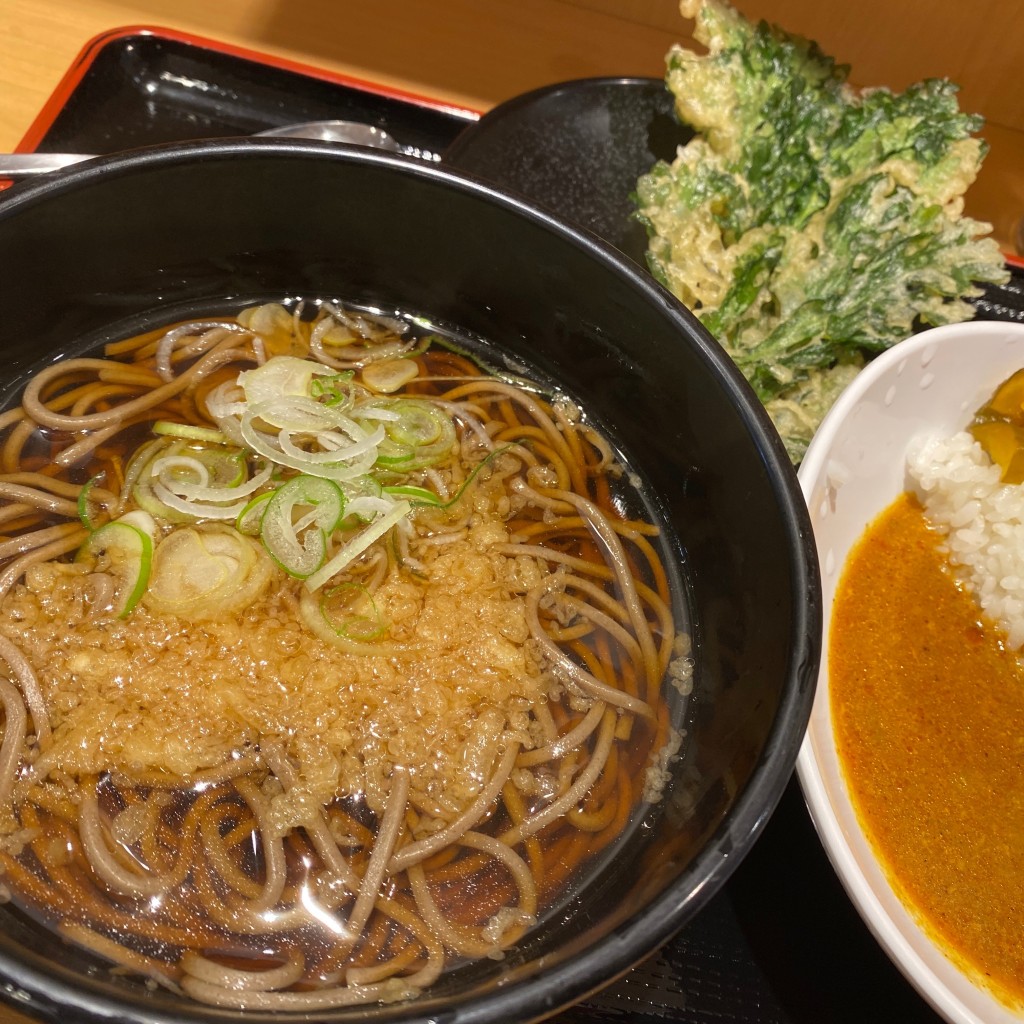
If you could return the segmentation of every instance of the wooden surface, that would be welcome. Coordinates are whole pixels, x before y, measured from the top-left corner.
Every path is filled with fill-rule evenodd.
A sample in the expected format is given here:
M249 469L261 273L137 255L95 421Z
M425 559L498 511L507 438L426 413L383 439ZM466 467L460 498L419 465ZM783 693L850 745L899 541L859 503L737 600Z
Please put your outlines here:
M203 35L482 110L525 90L551 82L603 74L661 76L669 44L689 38L689 25L678 16L674 0L227 0L0 0L0 152L14 149L79 51L95 34L130 25L164 26ZM990 156L968 199L968 213L994 224L997 239L1009 252L1024 208L1024 91L1017 86L1018 67L1024 50L1024 5L1003 0L898 0L862 0L854 5L836 5L813 0L737 0L737 6L751 17L764 17L818 40L826 51L851 64L854 83L901 88L920 77L947 76L961 83L963 107L986 115ZM0 1006L0 1024L25 1021L21 1015Z

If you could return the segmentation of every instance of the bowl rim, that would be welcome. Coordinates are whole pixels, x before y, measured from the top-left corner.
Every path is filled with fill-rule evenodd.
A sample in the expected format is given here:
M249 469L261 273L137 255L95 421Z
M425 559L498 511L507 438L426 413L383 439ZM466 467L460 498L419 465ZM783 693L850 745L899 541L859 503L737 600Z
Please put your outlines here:
M442 158L442 162L455 161L456 169L466 147L474 147L477 143L477 136L489 134L497 124L553 100L557 101L564 97L596 93L627 91L653 95L661 92L667 97L672 97L663 78L638 75L603 75L569 79L543 85L521 93L504 100L485 112L476 120L466 126L446 148Z
M93 183L194 162L243 160L263 157L357 163L430 180L498 206L543 228L628 280L631 288L688 336L717 375L756 446L777 502L784 531L791 540L792 618L787 677L782 681L780 705L757 763L730 813L683 871L643 913L635 913L609 935L558 964L542 966L528 979L498 986L468 1003L446 1008L442 1016L451 1024L482 1024L486 1021L538 1020L583 999L615 980L666 942L717 893L762 832L790 780L812 706L818 668L822 608L819 569L809 515L794 470L774 426L742 374L696 317L649 274L591 231L570 224L544 208L457 169L380 151L313 140L249 137L164 144L90 159L37 181L22 182L0 195L0 227L19 212ZM0 976L30 999L16 998L18 1007L53 1017L54 997L61 993L60 1014L77 1011L108 1018L112 1010L140 1024L149 1019L129 1001L77 987L0 951ZM183 1002L179 1012L163 1014L166 1024L208 1020L208 1008Z
M810 816L831 864L857 912L888 957L923 998L951 1024L992 1024L991 1016L979 1016L956 990L959 986L991 1004L991 1010L1002 1020L1021 1020L1010 1011L956 963L920 924L895 890L855 812L840 765L838 787L818 752L823 746L838 764L828 698L828 635L832 601L825 596L821 664L812 715L797 760L796 773ZM810 507L816 486L827 476L834 442L843 426L872 389L902 370L903 365L917 359L930 365L933 352L942 347L969 343L969 338L990 339L992 344L1010 339L1017 347L1024 366L1024 323L976 320L930 328L881 353L858 374L824 418L809 447L797 477ZM869 847L872 872L879 872L874 883L858 857L855 843ZM877 515L900 494L899 490L876 510ZM838 788L840 808L829 791ZM993 378L992 389L1000 382Z

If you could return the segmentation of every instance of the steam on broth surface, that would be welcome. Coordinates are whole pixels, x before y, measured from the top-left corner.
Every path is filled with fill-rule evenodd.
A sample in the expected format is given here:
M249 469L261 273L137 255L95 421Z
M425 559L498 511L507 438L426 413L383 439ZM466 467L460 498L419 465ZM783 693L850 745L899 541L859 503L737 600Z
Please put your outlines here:
M660 791L680 742L661 683L686 693L692 662L676 621L657 528L623 509L638 501L610 447L570 401L498 375L409 322L319 302L255 307L233 318L179 324L108 346L103 358L66 359L39 372L3 421L0 564L0 875L19 905L108 959L217 1005L299 1010L410 997L462 959L495 956L518 940Z

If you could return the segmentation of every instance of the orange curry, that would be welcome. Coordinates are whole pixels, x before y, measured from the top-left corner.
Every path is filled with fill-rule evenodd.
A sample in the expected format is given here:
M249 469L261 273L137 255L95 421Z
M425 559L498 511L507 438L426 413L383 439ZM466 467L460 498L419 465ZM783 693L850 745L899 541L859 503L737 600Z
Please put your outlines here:
M954 961L1008 1004L1024 1006L1024 671L1013 654L1003 648L996 627L981 621L971 596L958 588L942 559L938 536L929 529L917 500L905 494L873 523L850 556L835 599L829 656L832 713L840 756L859 817L902 900Z

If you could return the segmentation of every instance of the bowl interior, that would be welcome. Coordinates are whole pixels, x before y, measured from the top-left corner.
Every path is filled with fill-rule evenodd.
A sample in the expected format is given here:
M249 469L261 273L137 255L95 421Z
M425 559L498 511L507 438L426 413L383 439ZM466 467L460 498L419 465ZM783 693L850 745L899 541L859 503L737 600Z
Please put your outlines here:
M1024 365L1024 325L974 322L931 329L886 352L867 367L841 397L818 430L800 470L800 480L808 505L819 551L823 596L825 651L834 596L848 554L870 522L906 489L905 452L915 436L946 435L964 429L973 413L1004 378ZM1016 1021L1020 1019L975 985L946 958L897 898L858 823L837 756L829 705L828 659L823 656L809 727L798 761L799 778L815 824L834 866L861 915L899 968L946 1019L959 1024Z
M335 1012L336 1019L511 1021L542 1017L608 982L662 943L716 891L757 835L790 777L817 675L819 620L817 567L805 508L785 453L745 384L694 319L645 275L604 245L517 201L452 173L390 156L307 142L257 141L192 145L102 160L44 184L15 190L0 205L0 253L10 294L20 299L0 327L11 392L31 366L79 346L83 337L97 343L131 326L182 314L289 296L333 297L411 311L486 339L514 365L523 363L562 386L608 434L641 479L681 572L696 645L697 682L686 712L687 743L668 792L583 890L500 962L486 961L455 972L415 1004ZM55 1020L69 1012L122 1019L207 1020L233 1015L192 1005L107 972L88 957L60 946L8 907L0 909L0 975L24 994L30 1010Z
M694 133L674 115L674 98L660 78L591 78L544 87L506 101L463 130L445 152L443 162L522 195L558 213L562 218L596 233L644 267L647 241L645 229L633 216L635 207L631 199L639 176L648 172L656 160L673 161L678 146L685 144Z

